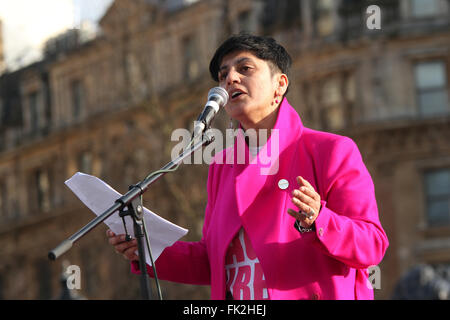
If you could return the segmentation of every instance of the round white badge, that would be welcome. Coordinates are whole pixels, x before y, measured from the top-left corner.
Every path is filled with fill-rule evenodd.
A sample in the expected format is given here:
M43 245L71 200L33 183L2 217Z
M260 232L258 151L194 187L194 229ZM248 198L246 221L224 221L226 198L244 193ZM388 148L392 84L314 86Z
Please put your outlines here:
M279 179L278 185L281 190L284 190L288 188L289 186L289 182L285 179L281 179L280 181Z

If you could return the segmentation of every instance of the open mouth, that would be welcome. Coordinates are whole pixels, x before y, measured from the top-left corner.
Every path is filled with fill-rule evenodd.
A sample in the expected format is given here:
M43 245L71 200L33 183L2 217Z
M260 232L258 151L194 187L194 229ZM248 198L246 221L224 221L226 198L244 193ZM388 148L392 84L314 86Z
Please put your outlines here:
M231 96L232 100L242 95L244 93L240 91L235 91Z

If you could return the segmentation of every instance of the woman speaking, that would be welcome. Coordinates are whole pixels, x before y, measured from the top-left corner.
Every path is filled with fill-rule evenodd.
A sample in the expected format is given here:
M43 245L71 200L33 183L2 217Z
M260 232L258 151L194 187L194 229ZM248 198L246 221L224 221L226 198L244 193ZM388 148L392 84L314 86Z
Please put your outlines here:
M166 248L156 262L159 278L166 280L190 284L211 285L211 299L373 299L373 290L368 282L368 268L380 263L388 246L388 239L380 223L372 179L364 164L356 144L349 138L304 127L298 114L285 97L289 83L287 74L292 60L284 48L271 38L249 35L238 35L227 39L216 51L210 63L211 77L230 94L225 109L228 115L238 122L244 134L236 135L234 145L215 155L216 160L210 165L207 184L207 199L202 238L199 242L178 241L173 246ZM139 273L136 241L124 241L124 235L116 235L108 230L109 243L132 263L132 272ZM241 151L257 160L260 154L269 154L268 149L275 142L278 148L275 161L270 161L277 169L267 174L261 167L261 161L238 163L235 156ZM257 133L264 129L270 134L267 140L258 138L256 145L249 144L244 133L252 130ZM152 269L148 267L146 271L152 275Z

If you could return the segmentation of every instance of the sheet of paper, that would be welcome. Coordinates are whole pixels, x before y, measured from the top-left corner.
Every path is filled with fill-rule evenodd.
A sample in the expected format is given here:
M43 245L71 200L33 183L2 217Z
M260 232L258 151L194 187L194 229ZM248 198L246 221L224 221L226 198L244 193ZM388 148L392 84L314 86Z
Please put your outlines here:
M65 182L65 183L86 206L98 216L111 207L121 194L97 177L79 172L78 172ZM165 248L170 246L183 236L187 234L188 230L174 224L162 218L146 208L144 208L144 219L149 236L150 245L154 262L159 257ZM117 212L104 221L115 234L126 234L122 219ZM125 220L128 233L134 238L134 231L132 218L126 215ZM146 260L147 264L152 265L147 250L146 250ZM147 243L144 247L147 249Z

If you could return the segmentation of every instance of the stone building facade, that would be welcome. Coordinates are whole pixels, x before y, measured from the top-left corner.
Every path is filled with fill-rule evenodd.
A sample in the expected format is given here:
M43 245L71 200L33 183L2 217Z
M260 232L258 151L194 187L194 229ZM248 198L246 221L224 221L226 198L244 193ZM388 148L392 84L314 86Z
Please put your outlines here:
M418 0L339 1L313 0L201 0L195 1L115 0L100 21L101 32L95 39L83 42L78 30L73 30L47 43L45 59L24 68L0 76L0 239L0 299L50 299L59 296L62 260L80 266L82 282L81 294L90 299L131 299L139 297L138 278L129 274L129 265L107 244L104 225L98 227L75 245L60 261L48 262L47 252L89 222L94 217L64 185L64 181L78 171L96 175L121 192L170 160L171 150L176 142L171 141L171 132L177 128L191 128L209 90L215 84L208 74L208 63L216 47L231 34L243 31L273 36L288 49L293 59L288 98L298 111L306 126L349 136L357 143L374 181L382 224L388 235L391 244L380 267L381 288L376 290L376 297L382 299L390 297L400 276L417 263L450 264L450 110L449 85L450 63L449 0L431 0L426 7ZM145 195L144 204L160 215L190 230L185 240L194 241L200 239L206 196L207 164L182 167L157 182ZM200 299L209 297L209 288L163 282L163 296L167 299ZM381 29L370 30L367 25L366 7L376 3L381 9ZM227 126L228 118L221 112L213 126L223 129Z
M4 53L3 34L3 30L2 21L0 18L0 75L4 70L5 66L4 64L5 60Z

